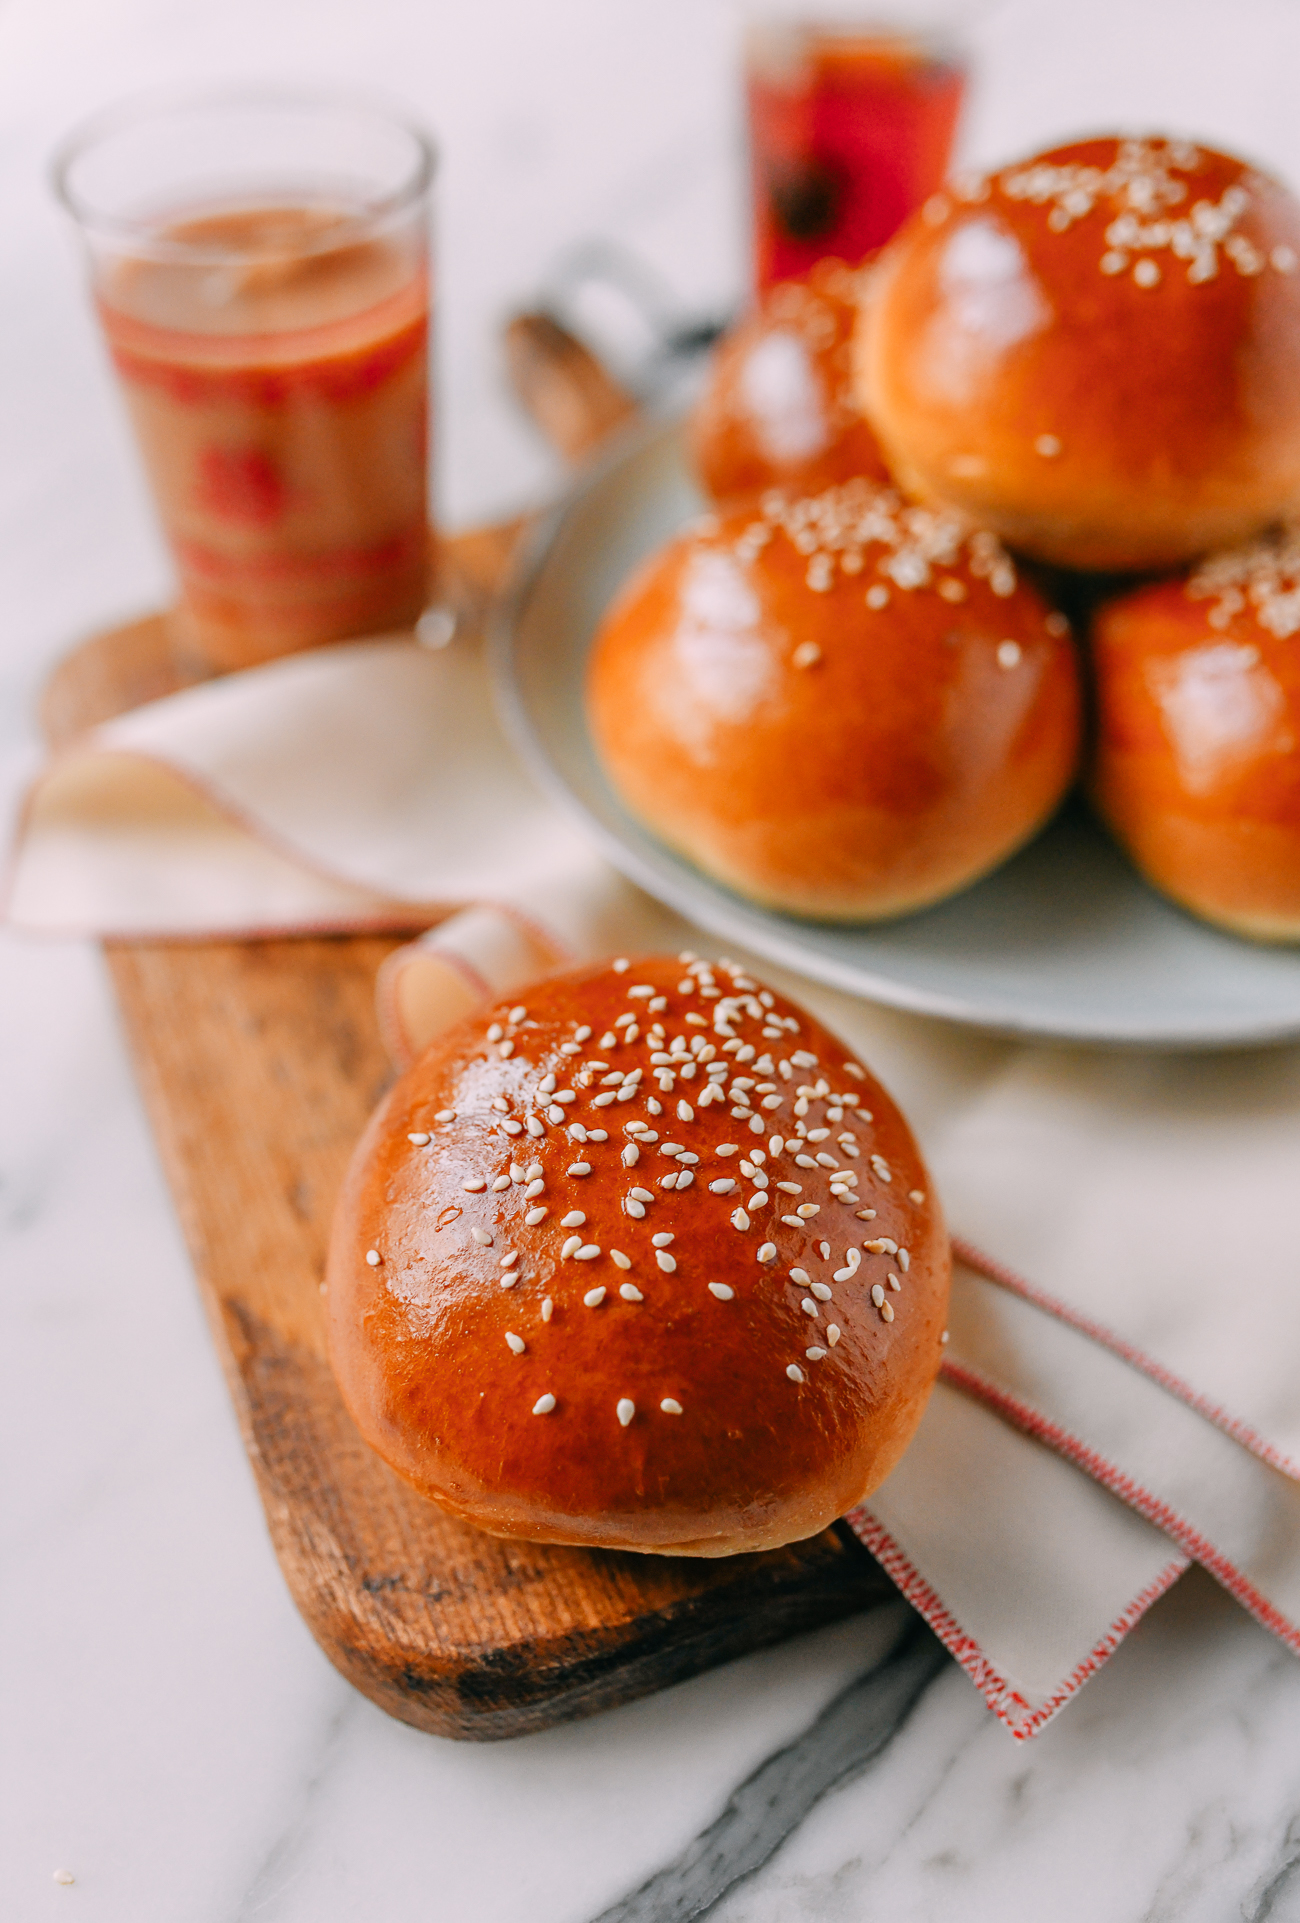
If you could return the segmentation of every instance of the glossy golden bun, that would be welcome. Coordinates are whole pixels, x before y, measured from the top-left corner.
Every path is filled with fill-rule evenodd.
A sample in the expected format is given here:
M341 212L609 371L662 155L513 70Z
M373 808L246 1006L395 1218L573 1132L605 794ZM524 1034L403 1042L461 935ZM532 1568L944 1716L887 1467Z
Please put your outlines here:
M1190 576L1149 586L1101 606L1094 621L1098 732L1091 786L1097 805L1120 841L1150 881L1193 912L1236 933L1267 941L1300 941L1300 530L1293 529L1206 560Z
M365 1439L402 1475L452 1513L492 1533L543 1541L706 1557L768 1548L815 1534L871 1492L897 1462L917 1424L939 1368L951 1265L942 1217L908 1126L884 1090L819 1023L730 966L659 957L584 968L543 982L448 1032L394 1087L358 1145L337 1212L328 1265L329 1350L344 1397ZM709 1094L712 1063L727 1065L736 1099Z
M1065 622L1018 573L995 539L860 480L805 500L774 492L757 504L734 507L668 543L634 578L605 619L589 663L588 704L592 737L609 777L630 809L661 837L729 887L770 907L826 920L863 921L904 914L951 894L1001 862L1034 833L1054 809L1076 771L1079 724L1077 669Z
M1155 570L1178 566L1211 548L1245 540L1300 504L1300 205L1287 189L1232 157L1179 142L1106 138L1064 146L932 199L883 252L859 339L858 394L901 485L917 496L963 509L1021 551L1056 564L1084 570Z
M708 385L688 424L691 455L704 490L718 501L783 484L810 491L860 475L885 481L889 478L878 444L853 394L852 341L869 269L852 270L836 259L819 261L805 278L782 282L764 292L756 308L725 336L714 353Z

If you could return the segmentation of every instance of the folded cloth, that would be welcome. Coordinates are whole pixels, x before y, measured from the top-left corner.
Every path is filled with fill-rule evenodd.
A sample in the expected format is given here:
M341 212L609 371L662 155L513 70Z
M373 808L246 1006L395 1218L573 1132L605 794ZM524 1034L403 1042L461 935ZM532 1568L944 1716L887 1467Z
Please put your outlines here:
M997 1259L959 1242L948 1365L914 1444L888 1483L848 1519L958 1656L1013 1734L1038 1730L1195 1556L1267 1624L1300 1650L1300 1402L1289 1385L1300 1304L1285 1201L1300 1139L1300 1051L1215 1059L1118 1057L1006 1042L879 1009L742 955L834 1028L885 1077L916 1125L952 1220ZM564 961L621 950L714 944L611 872L520 770L497 729L482 658L467 644L432 655L398 642L323 649L167 698L97 729L51 763L28 796L8 882L8 917L30 931L179 937L441 924L390 959L379 982L380 1021L399 1063L458 1014Z

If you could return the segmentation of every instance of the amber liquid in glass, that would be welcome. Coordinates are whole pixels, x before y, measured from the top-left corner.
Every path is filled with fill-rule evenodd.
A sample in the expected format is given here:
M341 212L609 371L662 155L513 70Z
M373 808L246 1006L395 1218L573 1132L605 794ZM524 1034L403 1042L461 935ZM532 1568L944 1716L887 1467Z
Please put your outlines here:
M854 265L881 245L941 185L946 173L966 78L961 63L900 38L809 28L801 37L796 57L774 61L756 45L748 64L747 89L751 145L756 285L760 289L807 272L821 257L835 256Z
M412 239L360 238L336 207L270 206L198 214L163 228L155 255L115 263L98 289L100 312L180 577L183 623L201 651L219 667L235 667L314 644L408 627L424 608L427 586L428 276L423 246Z

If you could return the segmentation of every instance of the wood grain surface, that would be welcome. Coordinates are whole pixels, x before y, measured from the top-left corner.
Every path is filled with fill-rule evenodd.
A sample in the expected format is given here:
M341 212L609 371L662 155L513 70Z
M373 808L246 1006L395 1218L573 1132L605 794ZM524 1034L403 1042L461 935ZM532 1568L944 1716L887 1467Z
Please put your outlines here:
M305 1622L338 1670L399 1720L442 1735L478 1739L510 1737L628 1700L797 1631L859 1610L891 1589L883 1573L846 1529L776 1552L717 1561L636 1556L499 1541L451 1520L400 1481L361 1441L342 1405L325 1359L320 1289L332 1206L352 1144L392 1073L377 1035L373 980L395 937L346 937L252 942L113 942L106 950L129 1044L284 1575ZM52 743L204 674L177 651L166 616L151 616L91 640L60 665L48 687L42 716ZM468 626L501 577L518 523L442 544L443 589ZM569 445L577 445L582 400L551 395L552 415L570 420ZM607 389L582 372L607 414L618 411ZM534 352L528 378L542 379Z

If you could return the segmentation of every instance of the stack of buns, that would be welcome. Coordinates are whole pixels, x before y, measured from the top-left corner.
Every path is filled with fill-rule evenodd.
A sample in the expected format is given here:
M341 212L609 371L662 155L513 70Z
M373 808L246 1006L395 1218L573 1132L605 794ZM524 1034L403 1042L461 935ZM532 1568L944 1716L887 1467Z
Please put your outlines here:
M399 1474L454 1515L497 1535L679 1555L715 1556L774 1547L815 1534L862 1500L890 1472L917 1426L941 1364L951 1261L943 1220L910 1129L879 1082L823 1026L732 963L710 964L690 955L610 962L546 980L449 1030L394 1087L359 1143L335 1218L327 1281L330 1359L360 1433Z
M588 702L595 745L621 797L655 832L744 895L806 916L865 921L904 913L964 886L1003 860L1045 821L1080 769L1078 673L1095 682L1098 732L1084 773L1095 806L1153 884L1198 914L1259 940L1300 938L1300 752L1292 616L1300 521L1300 200L1243 161L1181 140L1112 138L1073 143L943 191L917 213L866 272L826 263L806 285L777 287L723 349L691 436L699 471L720 512L653 558L610 611L592 654ZM1061 636L1051 589L1094 608L1091 642L1077 656ZM1183 570L1160 587L1109 579ZM994 570L972 575L973 557L997 554Z

